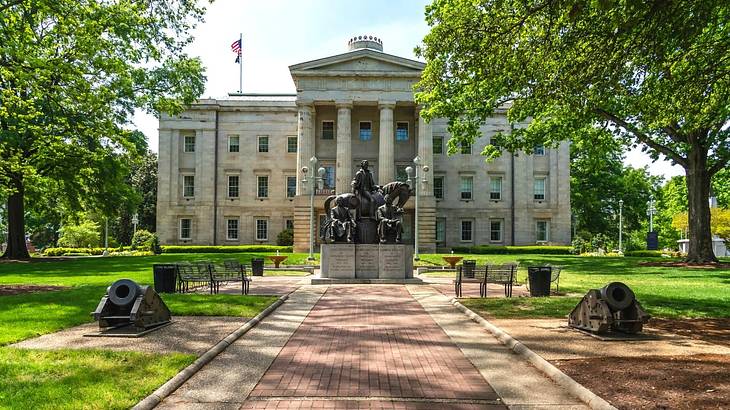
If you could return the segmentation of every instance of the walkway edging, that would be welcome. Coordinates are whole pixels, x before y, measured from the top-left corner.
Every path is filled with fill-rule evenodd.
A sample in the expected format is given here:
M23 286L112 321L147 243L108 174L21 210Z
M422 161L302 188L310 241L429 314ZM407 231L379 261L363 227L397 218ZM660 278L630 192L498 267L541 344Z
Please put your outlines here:
M189 365L149 395L135 405L131 410L151 410L159 404L181 386L203 367L234 342L258 324L258 323L275 310L289 298L289 293L282 296L260 313L224 338Z
M515 353L521 356L546 375L557 384L582 401L592 409L597 410L617 410L614 406L579 383L527 347L499 328L460 303L456 298L451 298L449 302L453 305L473 321L479 324L492 334L495 338Z

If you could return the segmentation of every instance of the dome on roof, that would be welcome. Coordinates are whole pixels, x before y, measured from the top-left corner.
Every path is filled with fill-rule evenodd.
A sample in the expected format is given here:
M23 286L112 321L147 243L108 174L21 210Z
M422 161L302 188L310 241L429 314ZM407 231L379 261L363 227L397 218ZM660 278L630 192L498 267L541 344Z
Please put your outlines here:
M348 47L349 51L353 51L359 49L372 49L378 51L383 51L383 45L382 40L374 36L370 35L362 35L360 36L356 36L352 38L348 41Z

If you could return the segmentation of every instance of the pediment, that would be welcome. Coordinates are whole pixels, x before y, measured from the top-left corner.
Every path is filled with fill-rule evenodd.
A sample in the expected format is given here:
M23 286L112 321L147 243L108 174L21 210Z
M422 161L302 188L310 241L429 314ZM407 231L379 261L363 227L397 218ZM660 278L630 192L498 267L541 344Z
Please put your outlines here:
M411 74L418 77L426 64L421 62L387 54L377 51L366 49L362 49L351 52L289 66L292 75L314 75L318 74L327 75L341 75L349 73L353 75L375 73L386 75L391 72L396 75Z

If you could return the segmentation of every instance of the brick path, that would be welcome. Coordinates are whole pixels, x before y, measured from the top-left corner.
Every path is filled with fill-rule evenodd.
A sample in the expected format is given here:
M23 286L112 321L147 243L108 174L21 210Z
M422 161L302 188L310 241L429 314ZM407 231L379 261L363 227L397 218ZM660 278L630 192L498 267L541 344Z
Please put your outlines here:
M492 388L452 341L403 286L331 286L287 343L241 407L245 409L266 408L424 409L437 407L441 409L466 409L505 408Z

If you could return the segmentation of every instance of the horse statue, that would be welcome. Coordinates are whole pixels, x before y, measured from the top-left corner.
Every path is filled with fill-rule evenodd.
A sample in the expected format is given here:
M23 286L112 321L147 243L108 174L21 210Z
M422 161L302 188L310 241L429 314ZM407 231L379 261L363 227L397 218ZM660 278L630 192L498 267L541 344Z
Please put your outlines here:
M410 186L406 183L398 181L394 181L384 185L381 189L384 199L383 203L386 203L389 197L393 201L397 199L399 201L393 205L397 208L402 208L410 197L412 193Z

